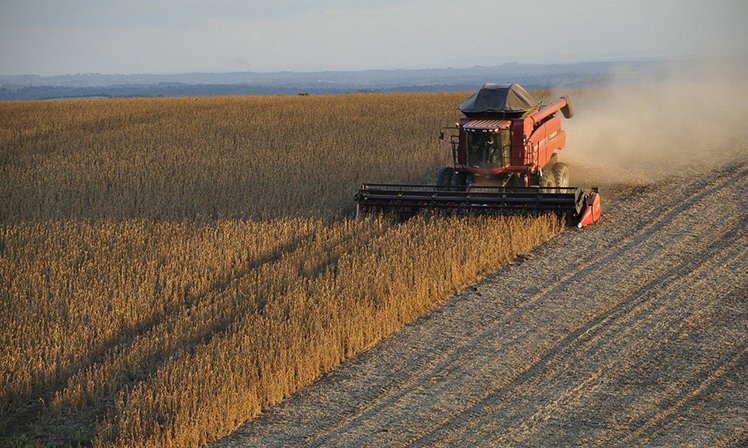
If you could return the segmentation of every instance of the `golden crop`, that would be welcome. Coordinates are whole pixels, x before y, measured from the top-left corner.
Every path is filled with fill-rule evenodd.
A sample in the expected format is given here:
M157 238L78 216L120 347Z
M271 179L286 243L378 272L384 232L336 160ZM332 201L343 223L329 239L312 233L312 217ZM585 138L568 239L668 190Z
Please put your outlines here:
M380 217L351 221L352 195L362 181L418 182L448 161L449 151L435 139L438 127L454 122L462 94L384 94L312 97L199 98L0 103L0 327L0 432L36 430L59 442L83 427L100 446L194 446L216 439L318 377L430 309L477 278L558 233L559 225L553 218L417 218L398 225Z

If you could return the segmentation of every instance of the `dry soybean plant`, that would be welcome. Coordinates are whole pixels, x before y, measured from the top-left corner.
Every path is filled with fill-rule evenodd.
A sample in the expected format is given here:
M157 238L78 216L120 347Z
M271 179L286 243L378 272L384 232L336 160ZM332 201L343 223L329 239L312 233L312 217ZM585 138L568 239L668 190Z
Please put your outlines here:
M456 118L455 106L465 94L364 94L342 96L152 99L0 103L0 237L0 434L44 432L43 441L60 442L79 430L87 433L98 446L197 446L225 435L260 412L439 304L451 294L561 231L554 218L416 218L397 225L385 218L350 219L353 192L361 181L417 182L447 162L448 152L436 139L435 130Z

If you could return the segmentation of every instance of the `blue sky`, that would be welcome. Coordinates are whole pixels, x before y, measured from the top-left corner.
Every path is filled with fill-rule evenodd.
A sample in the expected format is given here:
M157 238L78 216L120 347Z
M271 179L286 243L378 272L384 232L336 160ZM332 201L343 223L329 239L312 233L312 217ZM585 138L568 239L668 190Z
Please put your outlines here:
M554 63L635 58L748 55L748 0L692 1L688 0L568 1L525 0L521 1L389 0L273 0L215 0L211 1L181 0L148 1L142 0L0 0L0 74L139 73L160 73L254 71L305 71L463 67L518 62Z

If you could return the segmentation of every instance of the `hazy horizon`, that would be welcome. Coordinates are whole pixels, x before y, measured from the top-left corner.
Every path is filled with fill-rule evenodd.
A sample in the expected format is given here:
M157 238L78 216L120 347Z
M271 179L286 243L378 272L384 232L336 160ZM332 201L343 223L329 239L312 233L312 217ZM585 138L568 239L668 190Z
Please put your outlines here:
M498 65L511 62L547 64L661 58L748 56L748 2L720 0L710 2L674 1L589 2L576 0L560 3L542 0L520 6L517 2L477 0L468 5L442 0L373 1L313 0L240 1L219 0L208 3L183 0L117 2L112 0L97 1L7 0L0 4L0 75L129 74L227 73L248 71L260 73L452 68Z
M692 62L702 63L710 58L695 56L683 56L667 58L663 57L622 57L618 58L611 56L607 58L594 58L577 60L565 62L526 62L508 61L495 64L486 64L458 65L443 67L437 67L427 66L415 68L378 68L311 70L246 70L224 71L194 71L157 73L153 72L135 72L131 73L111 72L80 72L58 73L46 75L37 73L0 74L0 77L38 77L45 78L87 76L91 75L119 77L142 76L165 77L172 77L184 75L225 75L249 73L259 75L288 74L295 74L302 75L306 74L343 73L388 72L446 71L450 70L459 71L468 71L472 69L516 66L520 67L543 66L569 66L589 64L609 64L613 66L639 62L648 63ZM742 56L740 60L748 61L748 55Z

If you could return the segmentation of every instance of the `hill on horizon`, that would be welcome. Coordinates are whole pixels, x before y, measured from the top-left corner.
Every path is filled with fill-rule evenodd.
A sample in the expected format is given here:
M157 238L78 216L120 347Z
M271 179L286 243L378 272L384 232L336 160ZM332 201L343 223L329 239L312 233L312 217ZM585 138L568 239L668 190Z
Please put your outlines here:
M408 92L467 91L474 90L486 82L517 82L530 89L599 87L615 83L635 82L644 78L654 80L663 79L673 70L687 70L695 61L651 60L584 62L565 64L529 64L509 63L493 66L475 66L466 68L412 69L309 72L279 72L265 73L255 72L156 74L71 74L52 76L28 75L0 75L0 100L29 100L97 97L181 97L202 96L328 94L366 92Z

